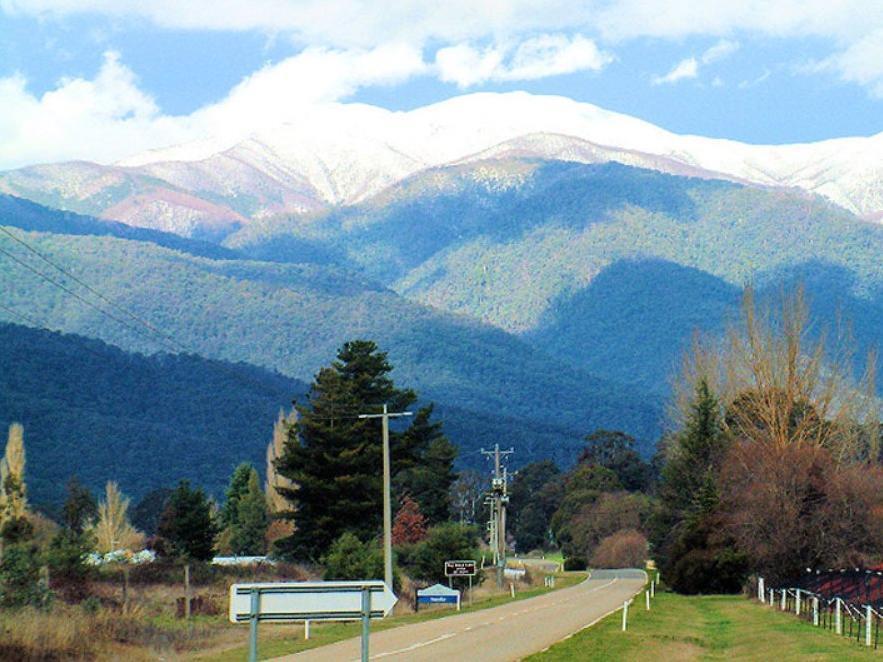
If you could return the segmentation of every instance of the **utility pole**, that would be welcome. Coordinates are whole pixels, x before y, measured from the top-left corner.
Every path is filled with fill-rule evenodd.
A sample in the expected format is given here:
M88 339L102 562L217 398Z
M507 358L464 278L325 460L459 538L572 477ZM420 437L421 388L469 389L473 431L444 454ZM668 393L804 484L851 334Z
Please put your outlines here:
M497 568L497 581L498 587L502 587L503 583L506 554L506 536L505 532L506 518L506 509L509 499L507 491L507 471L501 467L501 458L515 452L512 448L506 451L500 451L499 444L495 444L494 451L486 451L481 448L481 453L494 459L494 475L492 479L490 497L485 501L490 505L491 511L488 526L489 540L492 547L494 562Z
M391 503L391 478L389 436L389 417L411 416L413 412L400 412L392 413L388 412L388 405L384 404L382 414L361 414L358 418L363 419L381 418L382 422L383 483L383 508L384 542L384 579L389 589L393 590L392 551L391 532L392 526Z

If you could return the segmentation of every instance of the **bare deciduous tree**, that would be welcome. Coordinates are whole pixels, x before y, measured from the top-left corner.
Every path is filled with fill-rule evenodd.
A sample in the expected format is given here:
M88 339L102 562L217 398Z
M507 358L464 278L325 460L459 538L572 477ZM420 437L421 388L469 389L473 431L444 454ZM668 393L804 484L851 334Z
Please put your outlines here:
M808 307L802 288L781 297L781 307L774 315L768 306L760 309L749 286L743 296L740 322L731 326L723 341L711 341L695 336L691 350L685 357L680 375L675 384L671 416L676 427L682 422L699 379L704 379L719 398L725 411L724 426L728 436L780 448L792 445L827 448L838 463L879 457L879 402L875 394L875 354L869 354L864 374L857 379L853 372L854 356L848 333L840 332L832 339L824 328L813 334Z

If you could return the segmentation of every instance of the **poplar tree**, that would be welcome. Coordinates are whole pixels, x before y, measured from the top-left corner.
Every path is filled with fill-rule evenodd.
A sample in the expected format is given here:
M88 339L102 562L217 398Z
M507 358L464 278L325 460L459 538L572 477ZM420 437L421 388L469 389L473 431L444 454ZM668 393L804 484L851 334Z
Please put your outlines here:
M14 423L9 426L8 438L4 455L0 462L0 534L4 537L13 537L10 532L14 529L22 528L27 511L26 487L24 478L25 464L25 452L23 434L23 426L18 423Z
M116 483L109 481L106 485L105 500L99 503L98 510L98 518L92 530L96 540L97 552L106 553L122 549L133 550L141 544L143 537L130 523L128 519L128 509L130 500L121 493Z

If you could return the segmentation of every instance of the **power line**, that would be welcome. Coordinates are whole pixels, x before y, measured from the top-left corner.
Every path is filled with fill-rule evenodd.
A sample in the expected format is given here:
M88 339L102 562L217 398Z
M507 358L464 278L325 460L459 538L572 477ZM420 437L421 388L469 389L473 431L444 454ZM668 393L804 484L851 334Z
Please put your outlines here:
M66 276L80 285L106 303L115 308L158 335L163 337L176 346L179 344L169 335L148 322L112 300L96 289L56 263L25 241L13 233L6 227L0 226L0 230L45 262L59 271Z
M155 333L168 340L159 340L146 334L126 321L110 313L32 266L15 255L0 247L0 253L4 254L22 266L96 311L124 326L140 336L147 339L175 352L197 354L168 335L124 308L55 263L30 245L9 232L6 228L0 227L5 233L26 247L30 251L94 294L131 317L147 328L150 332ZM217 364L218 359L203 357L209 365L221 372L227 373L241 382L245 382L258 387L266 393L271 394L270 389L264 384L245 375L227 368L224 364ZM45 324L36 324L40 326L52 330Z
M0 308L5 310L12 315L23 321L27 324L34 327L41 327L46 328L51 331L48 326L39 322L32 318L9 307L2 303L0 303Z
M13 254L0 247L0 253L2 253L33 273L47 281L101 314L115 321L129 329L135 333L152 341L156 342L156 339L147 336L139 329L131 325L127 322L113 315L92 302L86 299L64 285L33 267Z

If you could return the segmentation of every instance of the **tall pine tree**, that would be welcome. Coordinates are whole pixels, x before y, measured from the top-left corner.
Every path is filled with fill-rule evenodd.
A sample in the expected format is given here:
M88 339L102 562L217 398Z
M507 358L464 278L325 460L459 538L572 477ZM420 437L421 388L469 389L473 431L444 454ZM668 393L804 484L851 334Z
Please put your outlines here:
M282 456L276 463L279 474L292 481L294 487L278 489L292 506L283 516L293 520L296 529L292 535L277 542L277 549L287 557L317 561L343 532L351 532L364 541L378 536L382 525L382 469L381 424L379 419L359 419L357 415L368 412L377 413L385 403L392 412L407 409L417 400L413 390L396 388L389 376L392 366L373 341L355 340L344 344L331 366L320 370L311 387L308 403L297 406L298 420L291 428ZM430 422L431 407L419 411L410 428L403 433L391 432L391 450L393 481L397 489L411 491L423 511L425 502L435 516L443 517L447 511L447 494L454 477L452 472L453 450L441 434L438 424ZM435 474L438 485L426 486L423 471L428 465Z
M719 496L717 481L723 457L728 445L721 423L719 402L705 380L699 380L689 415L684 429L675 439L662 473L663 481L659 492L660 504L653 527L654 556L669 584L679 592L690 593L731 592L739 588L745 569L745 559L731 548L729 542L718 534L720 527L716 521Z

